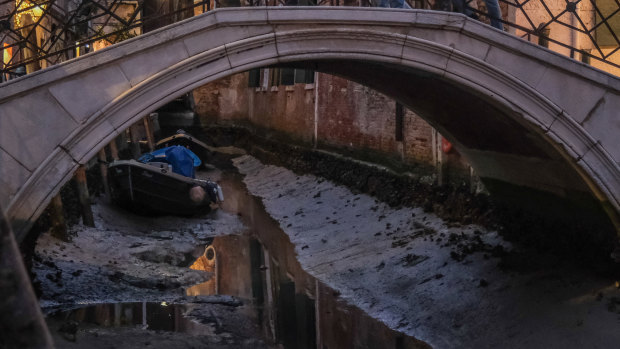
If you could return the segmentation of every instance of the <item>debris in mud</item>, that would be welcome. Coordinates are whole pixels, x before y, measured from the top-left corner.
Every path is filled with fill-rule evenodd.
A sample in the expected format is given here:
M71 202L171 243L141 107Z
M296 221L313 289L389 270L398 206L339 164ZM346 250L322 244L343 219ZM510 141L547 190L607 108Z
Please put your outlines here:
M403 265L407 267L415 266L416 265L428 259L430 257L426 256L422 256L413 254L407 254L402 260Z
M62 324L58 330L58 331L62 336L65 339L72 342L76 342L76 335L78 330L79 324L77 321L73 320L68 320Z
M60 242L46 232L38 238L33 261L34 282L41 294L41 301L44 312L48 305L55 308L65 303L97 302L127 299L137 299L155 300L178 296L181 287L188 287L205 281L210 277L209 273L185 268L204 250L204 246L196 250L196 246L203 246L209 237L243 231L245 228L237 216L220 212L209 214L217 218L218 225L205 224L204 217L188 218L166 217L162 218L140 217L117 209L113 206L100 203L93 206L98 228L91 228L78 225L73 226L74 235L71 243ZM186 231L182 236L179 230Z
M615 297L611 297L608 299L607 310L610 312L614 312L612 313L620 314L620 297L619 297L613 296Z

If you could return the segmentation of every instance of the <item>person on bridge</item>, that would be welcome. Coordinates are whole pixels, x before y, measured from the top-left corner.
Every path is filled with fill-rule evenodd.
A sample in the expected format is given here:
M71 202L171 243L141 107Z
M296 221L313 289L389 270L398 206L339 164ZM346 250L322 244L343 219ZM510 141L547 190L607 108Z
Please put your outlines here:
M487 8L487 12L492 26L498 29L503 30L503 26L500 6L499 5L498 0L484 0ZM474 5L476 0L451 0L456 11L462 13L471 18L477 19L478 17L469 5L469 3L472 1Z
M405 0L381 0L379 6L379 7L388 8L398 8L411 9L411 8Z

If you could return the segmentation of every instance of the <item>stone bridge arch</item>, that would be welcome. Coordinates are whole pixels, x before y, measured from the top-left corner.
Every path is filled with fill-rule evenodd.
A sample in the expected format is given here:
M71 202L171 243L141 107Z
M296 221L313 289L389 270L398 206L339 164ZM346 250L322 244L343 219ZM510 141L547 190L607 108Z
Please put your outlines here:
M246 8L217 10L170 26L4 84L0 90L0 203L6 210L19 240L77 167L95 155L97 151L138 119L176 97L208 82L253 68L276 65L310 66L316 70L340 75L377 89L416 111L456 145L481 177L497 187L523 188L579 201L585 195L602 206L613 222L620 211L620 145L616 140L620 130L620 79L531 44L460 15L428 11L357 8L314 8Z

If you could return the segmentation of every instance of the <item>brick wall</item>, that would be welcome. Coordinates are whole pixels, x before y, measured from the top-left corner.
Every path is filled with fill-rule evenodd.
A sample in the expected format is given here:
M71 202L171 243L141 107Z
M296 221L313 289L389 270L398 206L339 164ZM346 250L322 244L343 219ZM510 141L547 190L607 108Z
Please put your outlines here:
M372 89L344 79L320 73L319 82L319 115L318 138L321 142L332 146L374 150L399 158L408 163L421 162L427 164L432 164L432 149L431 138L432 128L412 111L406 110L403 120L403 141L396 141L396 102L390 98Z
M248 112L247 73L243 74L238 74L209 83L193 90L193 96L195 104L195 111L199 119L201 125L207 125L215 123L228 123L236 121L247 120Z
M383 94L362 85L332 75L318 74L318 82L311 84L300 83L290 86L270 86L261 82L261 87L248 88L248 73L242 73L203 86L193 91L198 116L202 125L217 124L248 124L266 131L273 130L309 145L314 141L315 103L315 86L318 86L317 127L317 139L319 147L353 153L369 159L394 160L406 164L422 164L434 166L439 154L432 154L442 149L433 148L433 140L437 141L438 137L433 137L433 128L412 111L405 109L402 126L403 141L396 141L396 102ZM442 160L454 170L448 172L462 175L469 172L468 166L458 152L443 155Z
M267 89L257 88L252 88L248 89L253 106L248 114L251 123L264 129L271 129L285 133L304 142L312 142L314 131L314 89L309 89L306 84L296 84L291 86L284 86L284 85L269 87Z

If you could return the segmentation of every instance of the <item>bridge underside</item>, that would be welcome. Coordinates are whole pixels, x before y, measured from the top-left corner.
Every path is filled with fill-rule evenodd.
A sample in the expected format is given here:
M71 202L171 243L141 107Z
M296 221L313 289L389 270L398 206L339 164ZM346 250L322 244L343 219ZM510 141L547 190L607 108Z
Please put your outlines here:
M306 8L261 8L214 11L9 83L0 93L0 204L7 206L19 239L79 164L87 162L104 145L134 122L179 95L217 79L258 67L291 64L341 76L371 87L399 101L416 112L449 139L472 165L492 193L514 205L558 218L551 221L578 224L592 234L592 239L605 241L613 231L611 223L620 211L620 168L616 159L620 154L620 147L615 138L618 130L616 105L620 105L620 80L544 50L459 15L418 11L392 11L372 9ZM559 84L573 87L558 94Z

